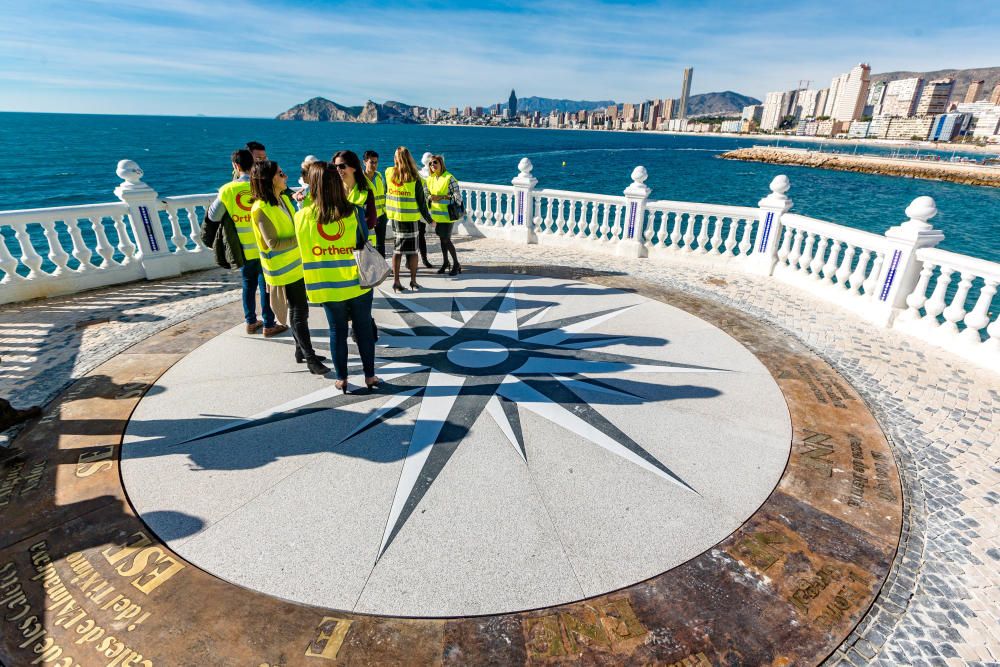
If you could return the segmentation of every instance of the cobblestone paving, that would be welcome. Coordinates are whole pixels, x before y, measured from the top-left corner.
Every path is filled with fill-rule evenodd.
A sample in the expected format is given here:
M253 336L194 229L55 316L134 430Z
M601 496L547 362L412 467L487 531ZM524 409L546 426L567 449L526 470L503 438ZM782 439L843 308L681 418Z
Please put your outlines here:
M941 351L895 333L882 331L841 310L781 283L715 266L619 258L567 248L513 245L483 239L459 242L462 263L512 263L574 266L624 272L651 283L689 291L739 308L794 335L826 359L862 393L894 444L904 486L905 518L899 551L890 578L869 613L827 664L832 665L1000 665L1000 445L995 444L1000 434L1000 378ZM171 280L135 284L72 296L0 307L0 393L18 406L49 401L71 382L132 344L185 319L238 298L238 275L215 269Z

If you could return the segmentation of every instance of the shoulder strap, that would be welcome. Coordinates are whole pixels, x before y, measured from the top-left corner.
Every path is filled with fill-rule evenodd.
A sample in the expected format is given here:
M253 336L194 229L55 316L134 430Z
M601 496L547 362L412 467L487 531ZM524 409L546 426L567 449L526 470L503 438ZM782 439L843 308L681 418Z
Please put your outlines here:
M365 209L359 205L355 205L354 210L357 221L356 247L363 247L367 240L369 235L369 231L367 226Z

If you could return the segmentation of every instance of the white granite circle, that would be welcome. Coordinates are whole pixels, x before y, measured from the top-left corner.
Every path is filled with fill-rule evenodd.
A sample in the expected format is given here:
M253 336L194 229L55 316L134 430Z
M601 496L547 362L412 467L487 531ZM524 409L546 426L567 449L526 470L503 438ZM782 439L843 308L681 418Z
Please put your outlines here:
M128 425L120 468L131 504L155 533L183 558L223 579L271 595L312 605L375 614L433 617L501 613L550 606L613 591L671 569L717 544L753 514L777 484L789 455L791 427L785 400L768 371L752 353L718 328L676 308L621 290L557 279L520 275L467 274L456 281L426 276L420 293L377 292L374 310L380 331L377 372L386 382L376 394L364 392L358 358L351 356L352 394L335 392L332 379L314 376L293 361L292 339L246 335L241 324L194 350L165 373L137 406ZM316 347L329 356L324 314L314 307L310 321Z
M501 344L491 341L472 340L459 343L447 350L447 358L453 363L461 367L478 369L495 366L505 361L509 355L507 348Z

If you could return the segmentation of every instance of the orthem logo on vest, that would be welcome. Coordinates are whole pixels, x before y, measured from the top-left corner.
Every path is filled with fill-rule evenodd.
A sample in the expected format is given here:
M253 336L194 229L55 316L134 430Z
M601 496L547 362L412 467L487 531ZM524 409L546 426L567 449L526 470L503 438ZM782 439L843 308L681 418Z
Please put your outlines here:
M345 226L343 220L339 220L333 221L336 226L336 230L332 235L325 232L323 222L317 222L317 231L321 237L329 241L337 241L342 237L345 231Z
M251 211L252 205L245 202L245 198L251 197L251 193L248 191L242 191L236 194L235 201L236 205L241 209L245 211Z

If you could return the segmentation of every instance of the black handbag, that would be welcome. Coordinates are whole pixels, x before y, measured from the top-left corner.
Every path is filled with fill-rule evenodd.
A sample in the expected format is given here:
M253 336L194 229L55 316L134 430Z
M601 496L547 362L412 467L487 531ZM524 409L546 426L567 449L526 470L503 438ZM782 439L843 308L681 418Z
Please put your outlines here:
M447 208L448 216L451 221L456 221L462 218L465 214L465 208L464 204L455 202L452 199L448 204Z

